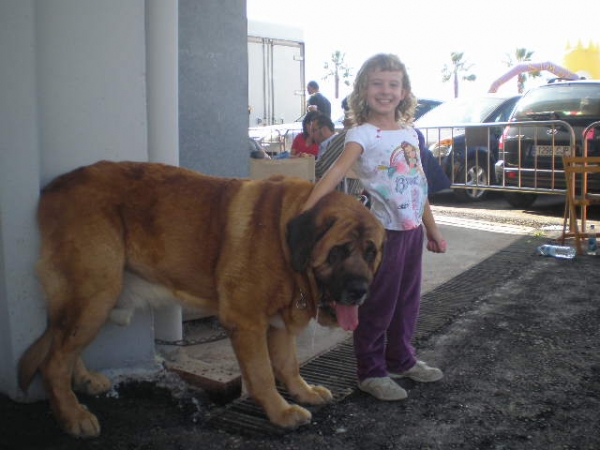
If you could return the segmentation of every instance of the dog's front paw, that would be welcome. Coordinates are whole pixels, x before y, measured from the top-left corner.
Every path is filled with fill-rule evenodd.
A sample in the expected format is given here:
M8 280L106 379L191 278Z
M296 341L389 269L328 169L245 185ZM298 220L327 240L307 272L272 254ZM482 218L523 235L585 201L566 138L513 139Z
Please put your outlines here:
M92 438L100 436L101 427L97 417L81 404L78 409L74 414L67 418L63 418L62 425L66 432L76 438Z
M296 399L301 403L313 405L318 405L325 404L330 402L334 399L330 390L322 386L316 385L309 385L308 387L309 389L296 396Z
M290 429L294 429L300 426L310 423L312 416L308 410L297 405L289 405L289 407L285 409L275 417L270 417L271 422L284 428Z

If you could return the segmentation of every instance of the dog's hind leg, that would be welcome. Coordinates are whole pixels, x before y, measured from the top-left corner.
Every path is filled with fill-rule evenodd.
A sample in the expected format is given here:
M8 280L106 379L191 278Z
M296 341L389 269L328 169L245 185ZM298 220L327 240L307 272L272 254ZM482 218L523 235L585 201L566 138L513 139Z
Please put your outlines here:
M94 437L100 435L100 425L97 418L87 408L80 404L72 389L72 385L89 393L93 393L95 389L102 390L109 384L107 379L92 378L80 359L80 353L91 342L105 322L110 310L105 304L107 296L117 297L117 293L101 292L91 296L78 295L75 301L67 301L68 308L59 309L50 319L49 330L52 336L52 343L47 357L39 368L49 397L49 401L55 416L66 432L77 437Z
M284 383L288 391L295 399L301 403L316 405L330 402L333 398L331 393L327 388L320 386L307 384L300 374L296 351L296 337L285 328L270 327L268 337L268 343L269 353L275 375L278 379Z
M97 418L79 402L73 391L73 386L88 393L104 390L109 383L104 377L87 371L80 359L81 352L93 340L108 317L117 300L122 287L124 256L123 244L117 235L106 233L100 236L78 241L76 235L68 242L64 243L62 251L52 247L56 242L43 242L42 257L38 266L38 273L48 299L48 328L45 333L50 335L50 345L47 356L39 367L54 415L66 432L77 437L94 437L100 435L100 426Z

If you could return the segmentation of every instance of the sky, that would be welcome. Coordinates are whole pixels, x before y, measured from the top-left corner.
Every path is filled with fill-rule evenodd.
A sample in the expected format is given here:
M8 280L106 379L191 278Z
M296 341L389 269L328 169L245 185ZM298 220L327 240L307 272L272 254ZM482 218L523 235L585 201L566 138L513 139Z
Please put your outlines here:
M452 82L442 82L442 70L445 64L451 65L451 52L464 52L463 60L472 65L469 72L476 75L477 81L460 83L459 95L484 94L491 84L509 69L504 61L520 47L534 52L532 62L550 62L562 66L566 48L578 43L600 45L600 32L597 26L597 0L574 0L558 3L547 0L415 0L410 2L397 0L247 0L247 19L293 26L302 30L305 43L305 67L307 80L315 79L320 85L322 93L335 102L332 78L322 80L327 72L323 67L336 49L344 53L346 63L356 73L364 61L378 52L396 53L407 67L415 96L448 100L454 96ZM499 93L517 93L516 79L512 78L499 89ZM542 72L542 77L529 82L525 87L531 87L553 76L548 72ZM339 101L352 89L341 85Z

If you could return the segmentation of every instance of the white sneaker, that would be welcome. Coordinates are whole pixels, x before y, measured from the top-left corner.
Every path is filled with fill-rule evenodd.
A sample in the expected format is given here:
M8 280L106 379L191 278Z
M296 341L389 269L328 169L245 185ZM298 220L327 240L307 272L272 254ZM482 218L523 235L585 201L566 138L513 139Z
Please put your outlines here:
M370 377L358 383L359 389L371 395L379 400L388 401L397 401L407 398L407 392L389 377Z
M443 378L443 373L440 369L428 366L425 362L421 361L417 361L415 365L410 369L405 372L397 373L390 372L389 375L392 378L409 378L415 381L420 382L433 382L438 381Z

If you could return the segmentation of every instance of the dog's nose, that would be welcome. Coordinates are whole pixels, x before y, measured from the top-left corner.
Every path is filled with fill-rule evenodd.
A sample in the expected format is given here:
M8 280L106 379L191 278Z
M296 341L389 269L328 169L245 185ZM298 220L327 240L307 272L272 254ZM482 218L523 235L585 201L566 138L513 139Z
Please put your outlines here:
M359 279L355 279L349 281L346 286L344 292L342 303L349 304L357 305L361 305L365 300L367 296L368 292L368 284L366 281Z

